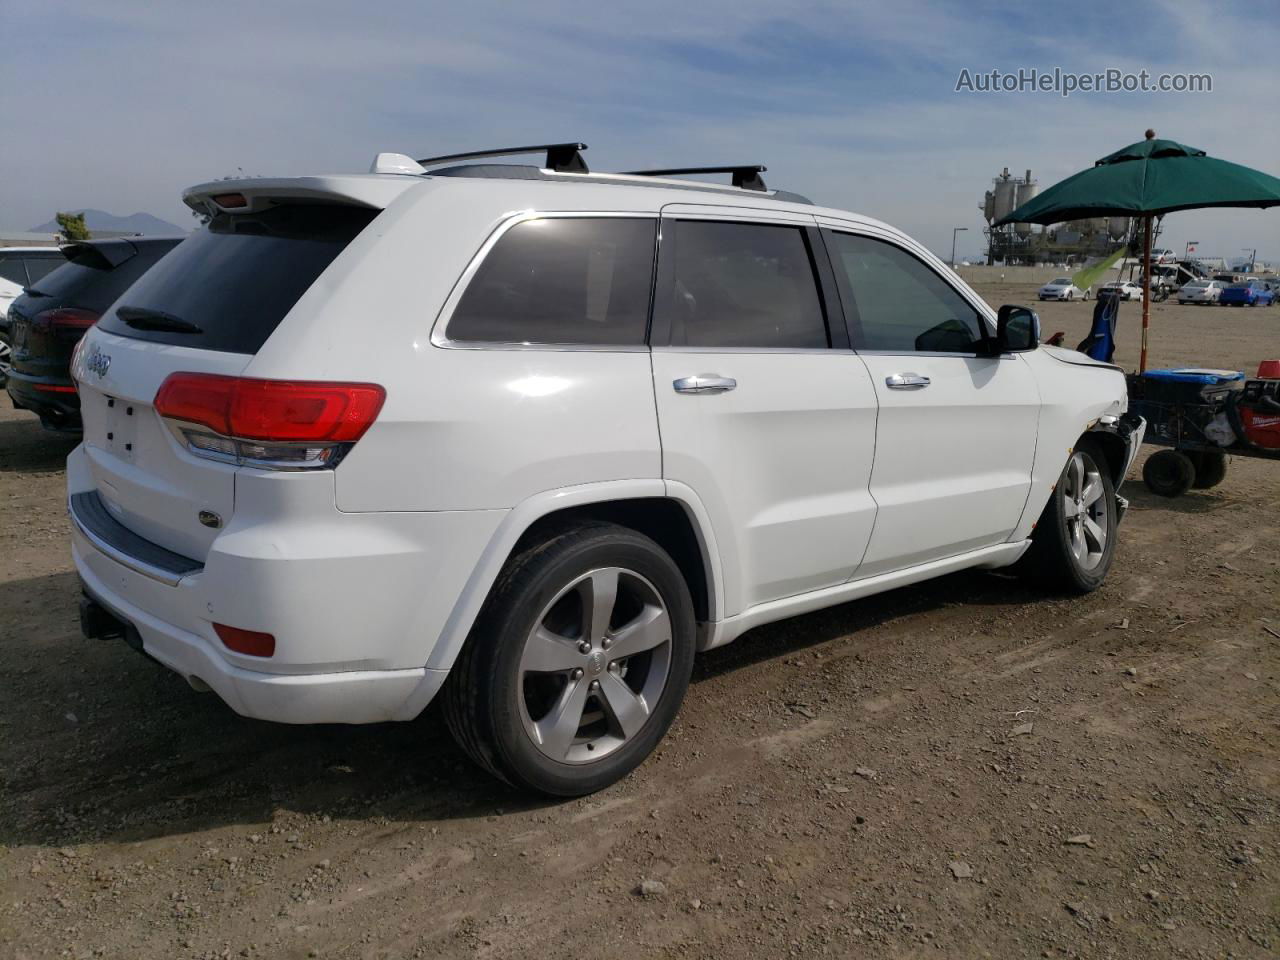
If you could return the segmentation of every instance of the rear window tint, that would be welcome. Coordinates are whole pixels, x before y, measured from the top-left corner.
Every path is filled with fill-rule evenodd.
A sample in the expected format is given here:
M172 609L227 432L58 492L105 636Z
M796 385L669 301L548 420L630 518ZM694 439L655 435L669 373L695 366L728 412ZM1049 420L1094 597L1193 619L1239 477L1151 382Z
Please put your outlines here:
M63 262L31 285L31 291L38 295L57 299L61 305L86 309L99 313L104 311L142 275L177 244L176 240L171 243L150 243L139 246L138 252L113 269L100 258L87 255Z
M284 205L257 214L221 215L192 235L129 290L119 305L168 315L198 328L199 332L131 327L113 312L102 320L99 327L117 335L155 342L235 353L256 353L303 294L343 250L380 211L333 205Z
M591 218L543 218L518 223L501 236L475 273L448 324L448 337L457 341L544 344L639 345L645 342L657 222L652 218Z

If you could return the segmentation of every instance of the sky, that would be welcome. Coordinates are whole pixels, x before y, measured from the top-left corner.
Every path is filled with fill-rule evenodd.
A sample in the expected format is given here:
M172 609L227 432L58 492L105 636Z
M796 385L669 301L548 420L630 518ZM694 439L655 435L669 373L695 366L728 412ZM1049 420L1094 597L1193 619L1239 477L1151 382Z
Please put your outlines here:
M1280 106L1276 99L1280 19L1266 4L1147 0L1047 6L1029 3L843 2L649 0L641 5L542 0L535 4L257 0L250 2L0 0L0 26L9 40L0 63L0 230L25 230L60 211L92 207L123 215L143 210L184 226L196 225L179 200L183 187L230 174L292 175L365 170L379 150L421 156L524 143L582 140L593 170L756 162L768 165L768 185L891 222L946 257L957 226L960 257L983 250L981 196L1004 166L1017 175L1030 168L1043 189L1153 129L1160 135L1280 176ZM1212 93L956 92L959 74L1055 69L1082 74L1107 70L1209 73ZM1191 211L1168 216L1161 244L1178 250L1193 240L1202 255L1236 258L1245 247L1280 261L1280 207L1265 211Z

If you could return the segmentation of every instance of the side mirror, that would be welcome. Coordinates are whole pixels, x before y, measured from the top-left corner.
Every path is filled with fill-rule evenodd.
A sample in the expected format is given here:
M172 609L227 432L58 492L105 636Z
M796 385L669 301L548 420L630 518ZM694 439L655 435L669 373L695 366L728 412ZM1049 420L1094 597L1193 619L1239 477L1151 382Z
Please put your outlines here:
M1039 317L1034 310L1024 306L1003 305L998 312L996 347L998 352L1026 352L1036 349L1040 342L1041 330Z

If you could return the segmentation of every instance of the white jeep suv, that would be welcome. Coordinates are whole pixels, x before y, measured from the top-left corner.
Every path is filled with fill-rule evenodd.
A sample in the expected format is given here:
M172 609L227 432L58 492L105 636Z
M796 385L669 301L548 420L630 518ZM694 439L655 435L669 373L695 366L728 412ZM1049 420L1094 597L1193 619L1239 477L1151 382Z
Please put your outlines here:
M1109 570L1124 502L1116 495L1145 427L1127 412L1123 372L1074 352L1038 345L1038 320L1027 308L993 310L927 249L885 224L764 188L757 168L733 168L735 187L661 176L587 173L577 145L553 145L544 166L428 162L381 154L370 174L209 182L186 191L185 202L212 218L129 289L82 341L75 360L85 437L68 459L69 505L87 636L119 636L246 716L293 723L409 721L439 694L456 739L478 763L515 786L556 795L586 794L625 776L661 741L685 694L695 652L728 643L754 626L966 568L1023 567L1057 589L1090 591Z

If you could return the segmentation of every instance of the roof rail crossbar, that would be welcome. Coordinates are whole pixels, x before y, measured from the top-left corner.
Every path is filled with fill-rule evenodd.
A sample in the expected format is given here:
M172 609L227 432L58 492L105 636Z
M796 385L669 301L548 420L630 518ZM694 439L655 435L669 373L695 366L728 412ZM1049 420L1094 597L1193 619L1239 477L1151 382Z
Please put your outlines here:
M425 158L417 161L421 166L436 165L454 161L546 152L546 168L560 173L588 173L589 171L581 152L587 148L587 144L578 142L534 145L476 151Z
M766 171L767 167L763 165L731 165L722 166L692 167L627 171L626 175L660 177L699 174L732 173L732 186L744 189L763 192L768 190L760 174Z

